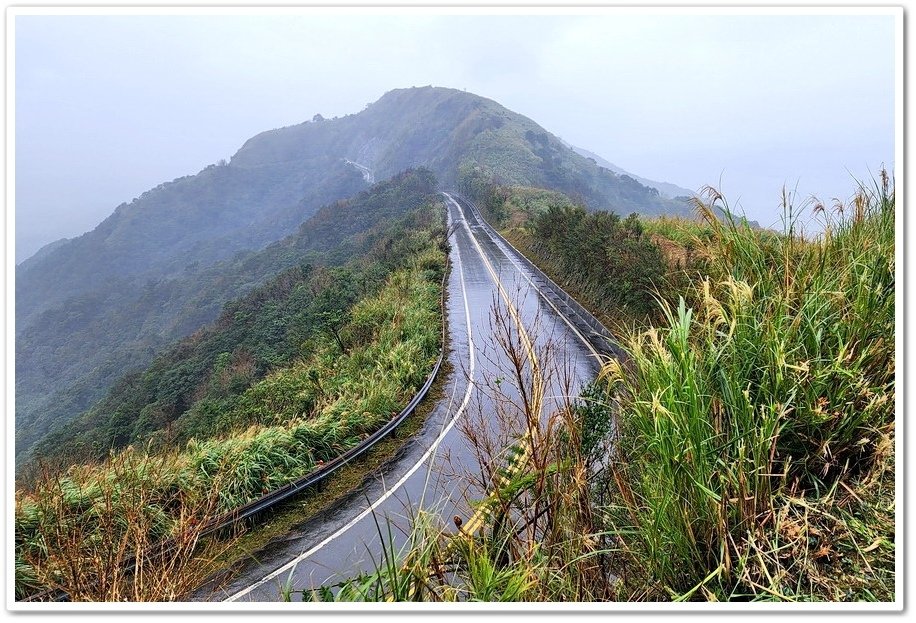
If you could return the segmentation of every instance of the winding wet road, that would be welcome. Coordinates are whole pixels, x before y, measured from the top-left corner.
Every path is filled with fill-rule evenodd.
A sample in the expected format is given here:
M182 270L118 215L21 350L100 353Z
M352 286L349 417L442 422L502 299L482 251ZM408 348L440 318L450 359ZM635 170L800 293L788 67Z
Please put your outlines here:
M543 280L483 223L469 203L444 193L448 208L452 269L448 281L447 316L452 373L421 431L363 487L332 509L313 518L282 539L274 541L234 575L234 579L207 599L234 601L273 601L281 599L281 586L303 589L339 581L375 569L384 543L393 542L395 550L403 544L411 518L420 507L445 518L469 516L467 501L483 494L465 474L480 474L474 445L468 440L467 429L495 436L512 420L519 394L514 366L521 365L524 377L541 386L543 399L538 406L544 417L566 404L597 372L599 364L594 339L572 318L574 314L541 286ZM505 344L515 344L515 362Z

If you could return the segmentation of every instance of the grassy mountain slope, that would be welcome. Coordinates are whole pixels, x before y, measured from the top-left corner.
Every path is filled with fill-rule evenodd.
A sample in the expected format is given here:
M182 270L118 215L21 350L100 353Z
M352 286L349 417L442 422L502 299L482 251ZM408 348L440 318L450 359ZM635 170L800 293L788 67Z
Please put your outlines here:
M46 249L16 268L17 371L16 404L17 453L23 452L47 429L47 422L73 417L96 401L123 368L146 365L163 346L214 319L223 303L274 273L250 268L244 255L294 232L318 207L352 195L367 186L362 173L347 160L369 167L378 181L408 168L424 165L437 175L444 186L457 186L478 179L560 190L580 199L591 208L651 214L684 212L686 205L666 199L631 178L618 175L577 154L537 124L485 98L452 89L425 87L391 91L359 113L329 120L317 116L310 122L262 133L248 140L229 161L162 185L121 206L93 231ZM344 221L325 211L326 225L313 236L326 235Z
M365 253L376 243L388 221L398 218L435 198L436 179L427 171L416 170L396 176L346 201L339 201L324 207L293 234L256 252L240 253L235 257L175 278L145 284L141 295L129 306L102 314L91 314L92 302L86 302L88 322L68 320L74 312L72 307L56 313L46 313L43 319L61 335L57 344L47 344L40 332L25 331L17 338L17 374L51 384L63 378L76 380L28 405L17 404L17 453L23 458L30 447L55 426L86 410L127 370L144 367L162 347L216 318L225 302L239 297L278 273L306 262L341 264L354 255ZM106 354L95 367L87 370L80 356L86 343L96 344ZM70 367L54 369L48 366L50 361L70 361ZM24 426L20 406L33 406L24 413L32 416Z
M166 183L144 193L129 204L122 204L94 230L59 245L33 261L24 262L17 271L16 297L17 317L25 321L71 296L91 292L109 292L107 285L112 277L129 283L173 276L182 272L193 262L208 263L229 257L239 250L259 247L288 233L323 204L352 194L365 187L360 175L344 163L328 157L319 161L308 161L295 168L290 165L261 167L211 166L197 174Z
M634 211L651 214L684 212L683 203L670 201L630 177L618 175L580 154L533 121L490 100L465 92L446 88L420 87L391 91L358 114L332 120L319 120L263 133L249 140L232 159L232 166L251 167L313 159L322 154L333 154L358 162L374 171L377 180L408 167L423 166L431 169L445 186L455 186L460 182L462 167L478 167L501 183L550 188L581 197L592 209L609 209L620 213Z
M901 510L895 497L896 357L895 191L885 172L878 183L861 189L852 202L833 211L818 210L825 229L816 240L800 236L790 218L783 233L757 229L731 214L721 196L713 192L698 207L706 222L663 223L648 230L675 232L668 242L692 241L698 251L683 281L656 302L660 312L651 324L617 333L628 357L607 361L595 384L586 389L577 405L546 420L540 413L524 413L525 466L505 469L504 443L491 450L485 427L470 431L482 458L468 472L494 474L488 489L489 515L473 536L455 532L449 518L419 512L404 549L373 573L342 583L335 592L304 592L304 598L348 600L487 601L679 601L886 602L898 600L896 575L903 552L895 531ZM546 247L579 242L550 232Z
M244 296L226 304L217 321L167 348L145 371L123 375L106 397L75 421L61 426L36 447L35 456L67 463L106 456L110 450L155 439L159 445L182 444L192 437L203 439L238 426L240 415L232 416L242 393L273 369L283 367L312 350L318 342L337 336L355 302L376 292L393 271L397 270L440 229L437 219L438 195L433 194L434 178L426 171L412 171L380 184L349 201L325 208L294 235L248 259L252 265L282 266L278 255L301 261ZM343 228L334 229L341 242L330 250L318 251L310 241L318 238L327 250L333 238L320 235L321 215L332 210L338 219L344 219L358 238L347 237ZM356 224L360 215L373 217L360 228Z
M146 601L184 598L201 564L208 564L210 548L195 548L202 524L315 470L375 432L408 402L430 373L441 345L441 280L445 269L444 234L441 203L425 204L385 232L364 260L353 260L349 276L338 270L331 279L317 279L302 268L289 271L253 296L230 307L217 325L180 345L177 357L164 357L136 382L138 391L120 395L127 410L144 402L158 415L167 415L163 403L175 404L174 395L198 384L184 396L193 406L176 418L175 412L160 422L126 417L128 438L113 440L116 450L106 461L75 464L16 492L16 592L20 597L44 588L61 588L74 601ZM265 353L281 356L267 375L257 371ZM322 316L341 314L334 331L319 331ZM149 546L171 536L176 544L160 556ZM127 441L152 439L168 442L122 448ZM108 413L107 424L123 424L118 413ZM354 290L352 298L338 296L340 290ZM280 313L260 313L266 306ZM145 420L147 431L136 429ZM90 434L104 429L93 425Z

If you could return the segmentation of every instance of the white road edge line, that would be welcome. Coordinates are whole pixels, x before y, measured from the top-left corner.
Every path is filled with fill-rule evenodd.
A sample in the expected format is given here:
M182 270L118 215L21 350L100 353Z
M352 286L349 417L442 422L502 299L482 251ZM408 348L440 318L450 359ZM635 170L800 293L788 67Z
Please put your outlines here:
M228 597L224 601L233 602L246 595L265 583L294 568L298 563L312 555L329 543L342 535L372 512L399 489L428 459L438 447L444 438L454 426L463 413L469 403L474 385L473 381L475 366L475 361L472 329L462 261L459 248L456 243L455 247L462 287L468 334L469 360L469 373L468 386L463 401L455 415L418 462L375 502L356 517L313 547L272 572L256 582ZM443 323L448 319L443 318Z
M540 296L555 312L567 325L590 351L600 364L604 361L591 344L571 322L553 303L529 277L515 259L508 253L504 252L504 256L515 266L517 270ZM456 200L447 193L443 193L457 206L461 209ZM493 243L499 247L500 243L487 233ZM470 235L478 246L479 252L483 253L473 235ZM467 228L467 219L463 219ZM470 231L468 227L469 235Z

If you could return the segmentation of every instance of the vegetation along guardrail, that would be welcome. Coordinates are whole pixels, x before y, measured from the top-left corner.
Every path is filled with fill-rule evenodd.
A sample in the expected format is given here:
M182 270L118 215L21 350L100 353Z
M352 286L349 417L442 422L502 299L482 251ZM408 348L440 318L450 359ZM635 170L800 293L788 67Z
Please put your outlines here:
M439 355L425 383L404 408L387 423L360 443L327 463L320 468L300 478L220 516L207 523L201 530L199 536L202 537L227 528L267 510L317 484L354 459L365 453L394 430L408 417L412 414L428 393L438 374L445 356L446 340L446 314L445 303L446 287L450 266L450 258L446 255L446 265L441 284L440 304L442 331ZM68 601L66 592L54 590L36 594L20 601ZM149 556L163 556L175 547L173 539L166 539L154 547L154 551L146 553ZM132 558L127 563L128 567L133 565Z
M493 241L534 275L534 280L544 295L549 298L554 305L558 305L566 317L597 352L605 356L620 358L624 358L625 354L619 347L612 333L602 323L511 244L485 220L475 203L456 191L448 193L468 205L479 223Z

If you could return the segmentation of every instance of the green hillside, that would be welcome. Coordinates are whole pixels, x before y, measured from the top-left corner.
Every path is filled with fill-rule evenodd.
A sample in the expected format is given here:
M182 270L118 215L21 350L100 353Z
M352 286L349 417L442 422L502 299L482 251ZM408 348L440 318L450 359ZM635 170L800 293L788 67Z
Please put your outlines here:
M705 222L665 220L639 223L589 221L586 213L555 194L514 188L506 197L508 218L523 210L534 220L525 233L534 259L558 278L582 286L582 303L594 303L601 286L615 286L618 255L633 260L633 247L611 245L606 253L588 253L579 246L587 237L622 232L634 245L647 235L662 243L666 263L680 251L682 279L659 286L655 312L642 324L623 327L615 334L627 356L608 360L574 406L546 418L515 399L528 424L519 459L492 477L484 499L469 500L471 507L492 509L477 530L456 532L449 518L418 511L405 546L369 573L320 590L287 590L288 595L340 601L773 602L893 602L897 597L900 555L896 447L897 408L896 361L895 189L884 170L879 180L833 211L816 209L824 233L812 238L800 235L788 205L785 231L759 230L732 214L720 194L713 191L696 202ZM479 463L467 467L468 477L507 463L505 450L481 450ZM486 438L484 426L469 430L469 439Z
M389 228L362 260L332 271L293 269L244 300L229 306L220 322L180 344L140 376L126 379L88 419L85 431L72 426L48 449L59 455L86 445L107 444L113 449L103 462L87 461L40 474L16 495L16 594L21 597L49 588L64 590L72 601L156 601L177 599L196 586L198 568L209 563L209 545L219 550L218 541L198 548L198 538L207 522L321 468L380 428L408 403L430 374L442 346L441 283L446 268L441 204L425 204ZM154 545L171 538L173 547L158 555Z
M245 253L182 277L148 284L142 297L124 312L97 316L82 325L68 324L65 312L45 316L58 341L54 352L29 330L17 338L17 354L21 361L35 361L40 370L29 371L34 378L48 372L47 363L66 347L74 360L87 341L109 350L103 364L87 371L75 363L74 375L82 374L77 383L51 394L36 411L29 426L19 426L20 416L17 412L17 449L22 453L45 435L90 407L127 369L141 370L157 350L219 316L219 323L230 329L246 330L243 324L233 328L229 310L249 300L247 313L257 323L277 322L279 335L287 334L283 323L302 310L263 308L265 292L278 291L268 298L291 295L283 289L293 282L317 278L322 266L332 267L345 264L355 256L366 255L364 262L374 266L362 279L370 282L373 274L385 271L386 251L373 252L380 240L387 240L392 227L421 206L437 201L435 178L426 170L403 173L349 199L326 206L301 226L297 232L257 252ZM57 439L69 439L73 431L64 427L44 445L50 455L56 452ZM162 356L176 360L191 356L181 344ZM80 427L84 432L102 424L94 416L83 416ZM121 379L121 391L137 391L136 401L150 395ZM251 290L283 271L289 271L277 278L283 287L268 284L265 289ZM287 358L300 344L290 343L282 347ZM223 309L224 302L244 296L248 296ZM158 325L168 329L157 333L149 329ZM119 412L119 408L102 408L108 414ZM218 338L232 342L227 332ZM131 418L140 416L138 409L129 413ZM185 368L193 368L197 363L185 362ZM102 432L92 438L106 440ZM120 433L111 433L111 439L120 438ZM100 444L106 448L110 439Z
M482 97L451 89L426 87L393 90L359 113L333 119L314 118L306 123L265 132L248 140L229 161L151 189L129 203L122 204L92 232L54 244L16 268L16 452L20 458L53 422L74 417L97 401L124 369L141 369L166 345L215 319L222 305L290 264L255 266L247 255L291 234L320 208L367 188L363 173L348 160L369 168L375 180L384 180L408 168L422 166L434 172L443 187L462 187L479 180L554 189L578 198L591 209L643 214L684 213L686 205L663 197L630 177L620 176L579 155L533 121ZM347 222L328 208L320 218L326 223L308 236L314 242ZM283 245L269 253L283 254Z

